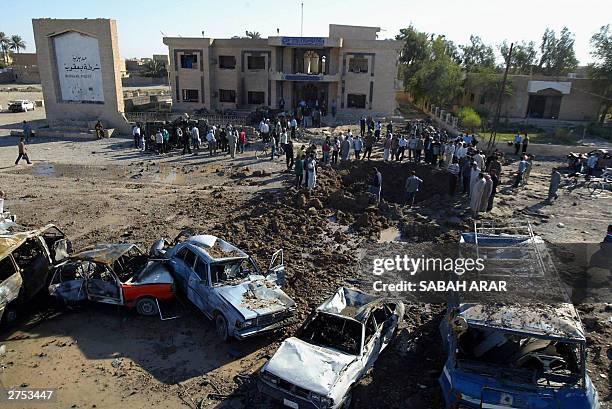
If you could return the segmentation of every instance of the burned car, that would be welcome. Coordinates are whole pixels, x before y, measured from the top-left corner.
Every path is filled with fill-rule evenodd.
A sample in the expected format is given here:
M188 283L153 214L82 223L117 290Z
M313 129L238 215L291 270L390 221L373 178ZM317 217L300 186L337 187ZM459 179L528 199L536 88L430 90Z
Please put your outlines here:
M139 314L149 316L159 314L159 301L174 298L174 281L170 273L163 263L151 259L134 244L100 244L73 255L69 258L56 266L48 289L50 294L68 303L74 303L86 300L135 308Z
M395 334L404 314L404 304L399 301L389 300L369 295L357 290L341 287L337 292L314 311L299 330L296 336L286 339L268 362L262 367L258 384L261 392L288 407L296 409L306 408L310 409L349 408L351 400L352 389L374 364L380 353L389 343Z
M11 322L17 318L19 307L31 300L43 289L47 286L51 269L53 264L67 256L71 249L71 244L65 237L63 232L53 225L48 225L40 229L18 232L12 232L6 231L0 235L0 321Z
M295 302L282 291L281 286L284 275L283 255L282 250L275 251L267 271L262 271L251 257L230 243L211 235L197 235L188 237L180 243L180 234L174 246L164 251L158 246L158 254L163 254L174 276L178 287L195 306L214 322L218 336L223 340L230 338L242 339L283 327L294 322Z
M529 225L527 234L509 234L498 229L489 227L462 235L462 243L471 244L487 262L487 275L503 276L509 280L517 279L531 298L533 293L540 297L530 302L465 302L466 296L450 296L446 318L441 323L440 328L447 359L439 379L447 408L551 408L560 409L599 408L596 392L586 370L586 343L585 332L576 310L556 280L546 245L540 237L534 235ZM538 279L544 279L561 302L547 303L547 289L533 285ZM522 294L516 289L510 297L518 300Z

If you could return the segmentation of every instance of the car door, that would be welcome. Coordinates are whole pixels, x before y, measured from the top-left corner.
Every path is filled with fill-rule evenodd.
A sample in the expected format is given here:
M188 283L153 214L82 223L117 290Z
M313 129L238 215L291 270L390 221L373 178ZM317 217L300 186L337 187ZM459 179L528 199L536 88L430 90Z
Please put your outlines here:
M373 366L375 361L377 360L381 350L381 333L382 323L378 324L376 321L374 314L371 314L366 322L366 334L370 334L368 339L367 335L364 347L364 356L365 360L364 365L364 373L368 371Z
M49 294L62 299L67 303L81 301L87 299L87 295L85 283L88 265L80 262L70 262L59 265L54 272L49 287Z
M210 287L208 269L208 265L201 257L197 257L188 280L188 291L190 295L188 296L199 309L207 315L210 315L210 306L209 299Z
M47 287L50 265L49 256L43 241L40 237L31 237L24 242L20 247L13 251L13 256L20 270L23 281L23 291L24 301L28 300L35 296L41 289Z
M279 249L273 254L268 269L266 278L270 281L274 282L280 286L284 285L284 274L285 270L284 263L284 253L282 249Z
M120 305L124 305L124 298L121 283L117 276L108 265L97 263L95 263L95 268L87 278L85 287L87 294L87 298L92 301L110 304Z

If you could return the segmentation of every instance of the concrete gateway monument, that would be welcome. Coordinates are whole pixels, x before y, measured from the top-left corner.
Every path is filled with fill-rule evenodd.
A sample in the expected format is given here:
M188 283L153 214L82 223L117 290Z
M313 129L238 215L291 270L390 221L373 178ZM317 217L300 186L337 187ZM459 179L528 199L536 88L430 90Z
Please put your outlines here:
M122 90L116 21L111 19L33 19L32 21L47 117L51 129L74 128L93 128L93 123L100 120L105 128L113 128L121 132L129 132L130 128L124 115L124 104Z

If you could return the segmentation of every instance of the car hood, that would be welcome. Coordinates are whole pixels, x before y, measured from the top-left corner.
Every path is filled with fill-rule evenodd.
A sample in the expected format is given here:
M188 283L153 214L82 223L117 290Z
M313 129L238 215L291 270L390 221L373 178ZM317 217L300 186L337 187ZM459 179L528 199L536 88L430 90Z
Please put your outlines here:
M327 396L346 368L357 357L326 348L307 343L295 337L291 337L285 340L264 368L264 370L293 384L318 394Z
M277 286L273 283L267 280L262 276L250 276L246 281L233 285L227 285L214 288L217 293L241 313L245 319L253 319L261 315L265 315L282 311L295 306L295 302L290 298Z

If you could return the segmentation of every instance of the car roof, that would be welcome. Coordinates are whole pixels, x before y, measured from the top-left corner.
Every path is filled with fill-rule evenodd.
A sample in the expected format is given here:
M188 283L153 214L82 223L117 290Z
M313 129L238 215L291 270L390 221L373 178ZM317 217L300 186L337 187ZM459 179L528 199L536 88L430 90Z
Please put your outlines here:
M355 320L360 322L365 323L373 306L382 302L383 298L377 297L352 288L344 287L340 287L333 296L329 298L316 309L318 311Z
M81 251L70 256L70 259L96 262L104 264L113 264L118 259L133 248L137 248L136 244L123 243L118 244L98 244L94 246L88 247Z
M190 236L184 243L197 247L199 254L204 256L207 262L213 262L224 261L230 259L234 259L247 258L248 256L245 252L239 249L235 246L213 235L196 235L194 236Z
M469 326L500 329L517 333L525 333L540 337L585 342L585 332L575 307L570 303L562 303L554 305L544 304L518 304L496 305L464 303L459 306L459 316L465 319Z
M55 226L53 224L49 224L39 229L31 230L20 232L8 234L4 234L0 235L0 260L5 258L18 248L28 239L32 237L35 237L43 233L47 230Z

